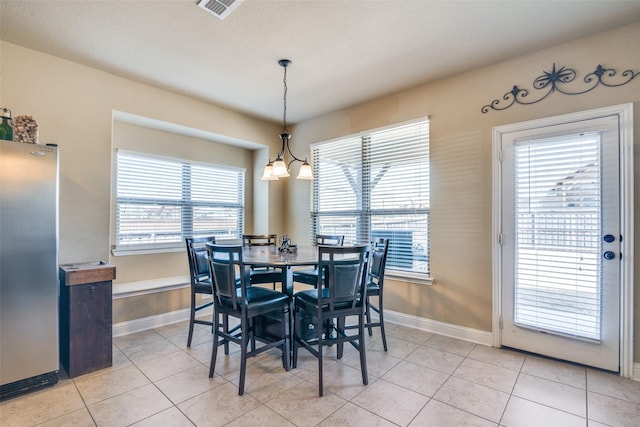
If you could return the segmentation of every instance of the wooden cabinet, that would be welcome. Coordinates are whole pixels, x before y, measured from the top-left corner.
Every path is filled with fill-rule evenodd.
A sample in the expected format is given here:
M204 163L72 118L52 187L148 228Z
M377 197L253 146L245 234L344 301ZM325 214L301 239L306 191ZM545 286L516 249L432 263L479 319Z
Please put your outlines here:
M60 266L59 272L60 280L60 359L70 378L74 377L107 367L112 366L112 281L115 277L115 266L99 262L92 263L66 264Z

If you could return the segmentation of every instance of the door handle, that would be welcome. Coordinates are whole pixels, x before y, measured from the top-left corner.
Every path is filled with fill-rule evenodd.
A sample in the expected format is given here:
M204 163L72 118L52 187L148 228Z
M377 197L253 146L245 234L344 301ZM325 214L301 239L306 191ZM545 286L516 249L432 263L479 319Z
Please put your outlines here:
M603 257L607 260L612 260L616 258L616 256L614 252L610 251L606 251L605 253L604 251Z
M603 240L608 243L611 243L615 241L615 236L614 236L610 234L607 234L603 236Z

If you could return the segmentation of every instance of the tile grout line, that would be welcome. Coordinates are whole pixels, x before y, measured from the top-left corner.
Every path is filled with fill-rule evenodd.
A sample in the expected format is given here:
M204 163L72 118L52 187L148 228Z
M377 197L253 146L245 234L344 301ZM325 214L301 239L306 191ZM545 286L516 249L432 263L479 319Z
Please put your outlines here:
M587 423L589 422L589 408L590 380L588 368L580 366L583 369L581 378L584 382L584 394L585 416L581 417L572 412L537 402L528 398L523 398L514 394L518 382L523 378L523 374L545 381L547 381L567 387L581 389L572 384L578 380L571 371L555 370L556 367L561 368L568 365L563 364L562 361L548 360L553 363L548 366L553 369L548 372L554 374L544 376L545 372L539 370L540 368L547 369L547 364L538 366L532 365L527 367L527 361L536 361L538 357L547 361L545 357L521 353L524 357L518 369L506 368L512 363L501 365L498 363L492 363L493 360L499 361L503 359L493 359L491 361L481 360L487 357L480 352L474 355L474 350L478 348L479 344L474 344L468 352L463 356L458 352L462 349L456 342L452 343L453 347L446 348L446 343L439 339L437 344L433 337L441 337L434 333L426 340L420 343L403 338L407 331L402 330L399 334L401 336L394 336L393 333L387 335L391 338L417 346L414 349L405 354L404 351L411 348L400 346L401 356L392 355L377 348L367 348L367 354L378 353L385 355L398 360L389 368L384 370L373 382L380 380L393 384L413 393L420 395L426 398L426 402L413 414L408 424L414 421L423 410L433 401L481 419L494 423L496 422L484 417L439 400L434 397L439 393L448 381L454 378L459 379L491 389L509 395L497 423L498 426L503 421L510 403L514 401L514 397L557 411L573 416L581 418ZM188 351L177 343L177 337L182 334L177 333L166 336L154 329L152 330L160 338L148 342L154 342L162 339L165 344L173 346L177 348L176 352L168 354L174 354L179 350L197 362L197 366L191 368L183 369L178 372L173 372L169 375L159 379L152 381L148 375L143 372L138 363L134 362L120 345L124 345L128 349L135 347L131 345L135 340L130 340L119 345L114 341L112 351L116 350L121 352L122 362L126 362L131 365L119 366L113 369L112 373L131 366L148 381L148 383L131 389L136 390L149 384L153 384L155 388L169 402L170 406L156 413L146 416L142 419L135 421L134 424L146 420L172 408L176 408L181 415L192 424L196 424L189 416L178 407L179 403L174 403L169 397L156 383L194 368L201 367L208 368L207 364ZM408 363L418 366L446 375L446 379L429 395L413 390L407 386L388 381L384 377L392 370L402 363ZM495 367L515 371L517 374L512 384L508 393L496 388L492 385L488 385L471 380L464 377L455 376L456 371L467 361L472 361L486 364ZM443 353L458 356L460 360L450 373L446 373L433 368L410 361L408 358L422 348L426 348L439 351ZM365 392L367 388L362 388L355 395L345 398L333 392L336 397L344 401L341 405L323 418L319 423L325 422L342 409L349 403L375 416L392 423L397 424L389 419L355 403L354 401L360 394ZM615 387L616 383L607 384L597 378L593 384L600 382L607 385L603 388L601 387L591 392L598 395L635 405L640 408L640 404L626 398L620 398L612 395L610 388ZM64 378L64 380L69 381L73 384L73 388L82 401L83 407L94 425L98 424L93 414L89 409L86 398L81 392L76 379L70 378ZM259 404L257 407L246 413L236 416L230 423L258 408L264 407L291 423L295 425L293 421L289 419L279 412L270 408L267 403L275 397L263 402L252 396ZM37 425L67 416L81 409L79 408L44 421ZM183 402L185 402L223 385L221 384L190 397ZM115 397L131 391L127 390L96 402L95 404L106 401ZM359 369L346 363L344 358L335 361L342 364L347 368ZM216 371L216 374L228 384L234 384L231 380ZM293 373L298 379L309 384L314 384L303 376L302 377L295 372ZM381 340L375 338L371 338L367 336L368 343L374 343ZM148 361L140 362L144 363L168 356L164 354ZM567 371L572 376L564 376ZM385 363L379 367L387 366ZM207 344L204 340L201 344ZM449 350L459 351L455 353ZM433 340L432 345L428 343ZM538 397L537 393L534 397Z

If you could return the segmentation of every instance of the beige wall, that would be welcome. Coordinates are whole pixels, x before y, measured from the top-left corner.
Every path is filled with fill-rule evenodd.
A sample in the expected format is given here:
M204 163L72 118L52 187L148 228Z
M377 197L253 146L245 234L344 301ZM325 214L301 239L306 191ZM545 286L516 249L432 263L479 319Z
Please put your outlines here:
M118 266L116 284L124 281L176 275L188 272L184 253L149 255L113 258L110 254L110 212L111 206L113 113L117 111L200 130L229 139L261 145L275 153L278 149L279 126L169 92L5 42L0 42L0 104L11 109L14 115L31 115L39 123L40 143L57 143L60 148L60 184L59 263L106 260ZM170 292L143 298L120 299L114 302L114 322L158 314L189 306L184 292ZM208 141L182 138L175 152L184 157L215 157L222 146ZM253 176L253 167L247 167L248 194L259 192L266 195L261 201L269 201L271 188L278 194L283 192L280 187L273 187ZM249 219L255 218L254 211L264 219L264 212L268 211L279 221L266 227L282 230L280 204L250 205ZM224 153L234 156L241 155L241 165L252 165L252 156L225 148ZM255 228L252 222L244 225L249 233Z
M112 144L112 115L115 110L205 131L241 141L251 142L271 147L272 152L278 151L277 136L280 130L277 125L254 119L241 114L119 77L5 42L0 43L2 105L12 109L14 115L31 115L38 121L41 143L57 143L60 147L60 262L76 262L109 258L109 226ZM258 179L256 183L263 192L268 192L270 187Z
M421 86L298 124L293 131L298 141L314 143L424 116L430 117L431 181L431 270L436 282L431 286L387 281L385 306L391 310L485 331L492 330L492 128L501 125L611 105L634 102L635 120L635 190L640 191L640 165L638 161L640 138L640 77L620 88L601 87L585 95L571 96L554 93L542 102L530 106L516 105L504 111L493 111L482 115L481 107L502 96L515 85L531 90L530 100L538 96L532 86L533 80L556 64L576 69L579 82L599 64L617 69L620 73L627 69L640 70L640 22L617 30L552 48ZM303 204L289 204L286 209L292 221L290 232L295 241L307 240L308 231L308 207ZM291 181L289 200L309 200L309 188L303 183ZM640 308L638 303L640 287L636 286L635 347L636 360L640 360ZM639 242L640 228L636 214L635 229L635 244ZM309 150L298 147L299 157ZM635 268L635 278L640 278L640 268ZM636 197L636 212L640 199Z
M303 157L307 144L429 115L431 122L431 190L432 194L431 243L432 272L435 282L432 287L401 282L388 282L386 306L391 310L485 331L491 331L492 302L491 249L492 128L499 125L634 101L636 145L640 139L640 80L620 88L600 88L582 96L568 96L557 93L540 103L530 106L517 105L505 111L482 114L480 108L494 99L499 98L515 84L530 90L532 81L555 63L577 69L579 80L599 64L622 70L629 69L640 70L640 22L617 30L513 59L509 61L458 75L301 123L293 128L293 151ZM226 110L3 42L1 56L1 103L19 114L33 115L40 124L42 142L57 142L61 147L61 263L108 258L111 163L111 114L114 109L272 146L271 153L277 152L278 127ZM307 243L309 231L309 183L292 179L287 182L266 183L254 181L254 204L269 202L264 210L254 207L255 215L269 214L268 219L254 219L257 227L290 234L295 242ZM182 296L167 295L147 299L139 298L130 307L118 306L116 313L135 313L140 317L174 309ZM640 355L640 311L636 301L636 355ZM140 264L147 270L158 266L157 258L140 258ZM254 170L260 172L265 157L254 152ZM637 172L635 180L636 190L640 188ZM635 160L636 171L640 171L640 163ZM636 243L640 228L636 222Z

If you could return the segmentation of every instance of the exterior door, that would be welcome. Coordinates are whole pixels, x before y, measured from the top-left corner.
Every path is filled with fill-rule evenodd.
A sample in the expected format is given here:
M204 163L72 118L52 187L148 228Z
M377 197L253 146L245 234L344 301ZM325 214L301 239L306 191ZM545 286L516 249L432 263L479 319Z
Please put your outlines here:
M620 268L621 258L619 140L619 116L611 115L561 124L511 132L502 135L501 146L501 242L501 345L614 371L620 370Z

